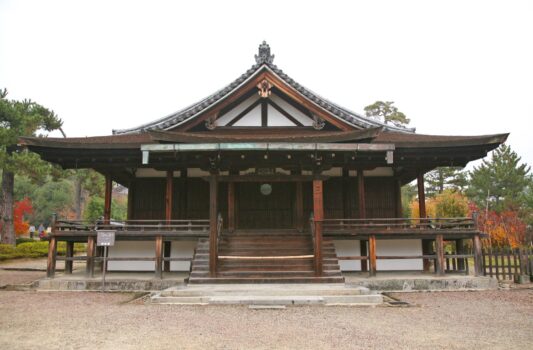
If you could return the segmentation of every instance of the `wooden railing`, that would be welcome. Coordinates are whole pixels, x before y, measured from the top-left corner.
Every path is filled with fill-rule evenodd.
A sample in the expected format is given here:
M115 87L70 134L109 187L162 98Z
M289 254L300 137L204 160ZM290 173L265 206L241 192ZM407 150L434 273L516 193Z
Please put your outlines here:
M533 278L533 248L527 247L517 248L513 249L509 247L496 247L483 250L483 271L485 276L495 277L499 280L512 280L516 278Z
M179 238L194 238L207 237L209 233L209 220L143 220L109 221L99 220L95 222L83 220L54 220L53 227L50 237L47 268L47 277L54 277L57 260L65 260L65 273L72 273L73 261L86 261L86 275L90 277L94 276L95 262L102 261L103 256L96 256L96 240L97 232L101 230L110 230L115 231L115 238L119 240L138 239L153 239L156 243L155 253L153 257L140 257L136 256L124 257L106 257L107 261L155 261L155 276L162 277L163 262L180 261L190 261L192 258L173 258L164 254L163 249L164 240L171 240ZM73 242L87 242L87 254L83 256L73 256ZM66 256L62 257L57 256L57 241L66 241L67 245Z
M386 218L364 219L323 219L323 227L324 233L331 234L351 232L358 233L373 232L378 231L382 232L391 231L404 231L441 230L476 231L475 221L471 218L461 217L459 218L427 218L423 219L417 218Z

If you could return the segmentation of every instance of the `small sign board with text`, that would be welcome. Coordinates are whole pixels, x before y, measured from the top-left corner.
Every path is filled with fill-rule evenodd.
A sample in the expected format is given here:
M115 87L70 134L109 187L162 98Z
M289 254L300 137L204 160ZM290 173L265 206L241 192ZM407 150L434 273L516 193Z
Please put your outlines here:
M115 240L115 232L117 231L109 230L101 230L97 231L97 246L114 246Z

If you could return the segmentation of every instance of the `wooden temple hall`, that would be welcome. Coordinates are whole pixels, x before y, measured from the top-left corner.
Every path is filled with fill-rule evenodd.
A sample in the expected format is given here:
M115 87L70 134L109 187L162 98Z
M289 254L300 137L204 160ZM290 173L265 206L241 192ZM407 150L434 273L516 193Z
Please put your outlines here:
M113 131L113 135L81 138L21 138L20 143L46 160L70 169L91 168L105 175L106 183L104 217L98 222L68 221L57 217L51 234L47 276L54 277L56 259L66 259L65 273L71 273L74 260L85 260L88 277L101 269L102 252L95 244L98 230L116 230L116 242L108 251L107 271L149 271L160 277L175 271L190 271L189 283L288 282L344 282L343 271L360 271L372 277L381 271L425 271L441 275L451 270L465 273L468 269L467 258L474 257L477 275L481 270L481 235L472 218L426 218L423 174L439 166L464 166L470 161L482 158L506 140L507 134L476 136L442 136L417 134L414 130L390 125L359 115L320 96L301 85L276 66L268 45L263 41L252 67L230 84L192 105L167 116L137 127ZM402 218L401 186L417 179L421 219ZM111 217L111 191L113 181L128 187L128 220L118 222ZM73 242L87 242L87 256L73 256ZM57 241L67 241L67 257L56 256ZM445 255L444 242L453 242L454 252ZM466 245L474 249L467 254Z

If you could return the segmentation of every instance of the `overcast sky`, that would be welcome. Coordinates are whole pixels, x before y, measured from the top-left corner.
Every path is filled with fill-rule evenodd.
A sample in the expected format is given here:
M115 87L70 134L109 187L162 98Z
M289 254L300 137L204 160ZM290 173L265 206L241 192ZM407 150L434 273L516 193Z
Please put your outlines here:
M299 1L48 1L0 0L0 88L6 87L14 99L30 98L54 110L64 120L64 129L68 136L89 136L110 134L111 130L132 127L164 116L197 101L229 83L253 65L258 46L265 39L270 45L277 65L298 82L325 97L351 110L362 113L364 106L379 100L393 101L411 120L418 133L468 135L511 132L509 143L528 164L533 164L533 1Z

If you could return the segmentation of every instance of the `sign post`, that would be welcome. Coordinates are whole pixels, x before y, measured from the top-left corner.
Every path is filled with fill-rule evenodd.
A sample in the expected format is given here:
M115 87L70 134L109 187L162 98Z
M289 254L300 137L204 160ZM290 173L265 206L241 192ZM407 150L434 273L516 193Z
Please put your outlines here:
M109 246L114 246L115 240L115 235L116 231L110 230L97 230L97 246L104 246L103 259L102 282L102 292L106 291L105 290L105 278L107 267L107 250Z

